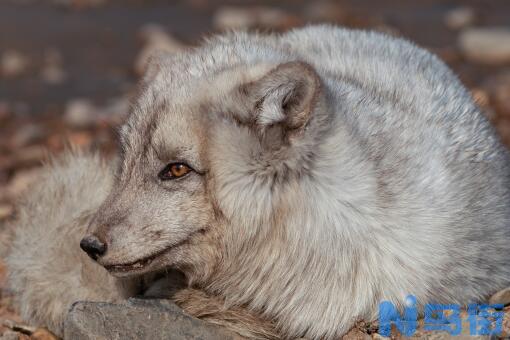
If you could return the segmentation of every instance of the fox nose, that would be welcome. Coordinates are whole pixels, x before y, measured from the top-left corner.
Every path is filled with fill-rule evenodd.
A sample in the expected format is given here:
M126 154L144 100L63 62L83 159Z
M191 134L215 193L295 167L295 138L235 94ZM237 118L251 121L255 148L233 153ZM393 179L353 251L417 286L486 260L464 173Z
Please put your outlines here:
M93 235L91 235L84 237L80 242L80 246L82 250L86 252L92 259L97 260L100 256L104 255L107 249L107 246L105 242L103 242L97 237Z

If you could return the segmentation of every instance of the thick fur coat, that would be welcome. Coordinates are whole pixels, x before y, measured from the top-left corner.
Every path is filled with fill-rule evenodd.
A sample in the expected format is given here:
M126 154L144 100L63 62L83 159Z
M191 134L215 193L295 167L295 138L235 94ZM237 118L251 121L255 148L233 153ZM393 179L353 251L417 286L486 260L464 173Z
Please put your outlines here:
M24 317L61 331L63 316L73 300L116 300L134 294L142 276L172 267L185 273L189 289L173 298L195 315L205 316L208 303L192 304L198 297L215 302L213 322L223 324L246 336L327 339L343 335L358 320L376 320L379 302L386 299L402 307L408 294L413 294L421 305L429 302L465 304L482 300L510 284L510 157L466 89L438 58L406 41L377 33L342 29L329 26L312 26L280 35L233 33L210 39L199 48L177 55L154 56L146 73L128 119L121 131L121 150L114 174L94 156L70 156L47 169L46 176L31 192L21 209L8 262L11 288L15 291ZM93 263L77 246L83 236L94 246ZM240 325L220 313L246 314Z

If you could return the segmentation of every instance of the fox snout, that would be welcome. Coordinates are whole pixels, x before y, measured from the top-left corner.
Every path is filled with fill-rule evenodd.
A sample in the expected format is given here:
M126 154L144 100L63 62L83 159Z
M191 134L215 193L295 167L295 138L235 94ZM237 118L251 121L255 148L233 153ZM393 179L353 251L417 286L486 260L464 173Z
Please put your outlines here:
M98 237L94 235L89 235L85 237L80 241L80 248L87 253L89 257L90 257L94 260L96 260L100 257L106 253L107 247L107 242L103 241Z

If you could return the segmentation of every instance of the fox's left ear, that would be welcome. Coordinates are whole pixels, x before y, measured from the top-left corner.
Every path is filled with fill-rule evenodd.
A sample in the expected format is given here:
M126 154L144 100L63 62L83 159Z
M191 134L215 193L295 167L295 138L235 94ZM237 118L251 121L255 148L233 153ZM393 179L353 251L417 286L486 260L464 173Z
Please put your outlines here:
M242 93L248 97L252 107L252 115L249 119L262 134L268 127L279 126L287 133L297 132L305 128L318 101L321 88L320 79L313 67L306 63L297 61L282 64L271 70L261 78L253 82L243 85L241 88Z

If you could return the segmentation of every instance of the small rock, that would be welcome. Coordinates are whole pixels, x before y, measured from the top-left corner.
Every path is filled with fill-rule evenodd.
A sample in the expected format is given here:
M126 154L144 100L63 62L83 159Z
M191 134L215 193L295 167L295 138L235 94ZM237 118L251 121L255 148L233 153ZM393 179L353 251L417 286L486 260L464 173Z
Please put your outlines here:
M18 197L22 193L33 183L38 179L40 172L40 168L32 168L34 169L16 171L16 174L7 187L6 193L8 197L13 198Z
M108 101L107 105L101 108L100 113L102 119L112 125L118 125L122 123L128 115L130 108L130 101L127 96L123 96L118 98L114 98Z
M176 340L183 339L219 339L232 340L241 338L218 327L207 323L186 314L178 307L168 300L152 300L130 299L128 301L116 304L112 303L77 302L72 307L66 318L64 326L64 338L76 340L109 339L145 339L160 340L172 338Z
M171 53L178 53L187 47L185 45L167 33L164 27L154 24L150 24L142 27L139 34L144 46L136 59L134 68L136 73L141 76L144 73L147 63L151 55L158 51L161 51Z
M372 339L372 337L358 329L354 328L342 337L342 340L368 340Z
M307 6L303 12L303 15L309 20L313 22L333 22L338 23L343 21L347 16L344 9L336 2L331 2L317 1L311 3Z
M13 331L7 330L0 336L0 340L19 340L19 333Z
M503 328L501 336L501 339L506 339L510 338L510 306L503 311L505 311L505 315L504 315L502 328Z
M491 297L489 303L492 304L498 304L509 305L510 303L510 287L507 288L498 292Z
M501 64L510 62L510 27L493 27L491 28L470 28L461 32L458 39L458 45L465 58L469 61L486 64Z
M371 335L373 340L389 340L392 338L386 337L385 337L377 333L375 333Z
M27 69L30 63L28 57L18 51L14 50L6 50L2 55L0 61L0 74L7 77L15 77L20 75L24 73Z
M26 146L32 144L41 140L46 136L46 132L44 128L37 124L30 123L25 125L18 129L12 137L10 143L13 148L17 148Z
M74 128L88 128L95 125L97 121L97 109L93 103L87 99L74 99L69 102L66 107L64 115L64 121L70 126Z
M91 134L87 132L74 132L76 133L71 133L68 137L68 141L71 145L78 146L84 148L85 148L91 145L93 139Z
M43 60L43 67L41 71L41 76L44 81L49 84L59 84L65 81L66 74L62 66L62 57L59 51L55 49L50 49L45 52Z
M129 112L130 106L130 102L128 97L123 96L118 98L112 98L105 106L97 106L87 99L76 99L72 100L67 104L64 116L64 120L70 127L77 128L89 128L105 122L108 125L117 125L123 122Z
M38 145L34 145L19 149L14 155L12 162L13 165L18 168L23 167L27 167L36 165L40 165L43 160L47 158L47 151L45 147Z
M9 217L13 215L14 210L13 206L8 204L0 204L0 221Z
M476 19L476 13L472 8L468 7L459 7L451 10L447 12L444 18L445 25L449 28L455 30L467 27L473 25Z
M301 20L297 17L277 8L265 7L222 7L214 14L213 21L214 28L221 30L242 29L262 28L279 29L287 29L291 27L296 26L301 23Z

